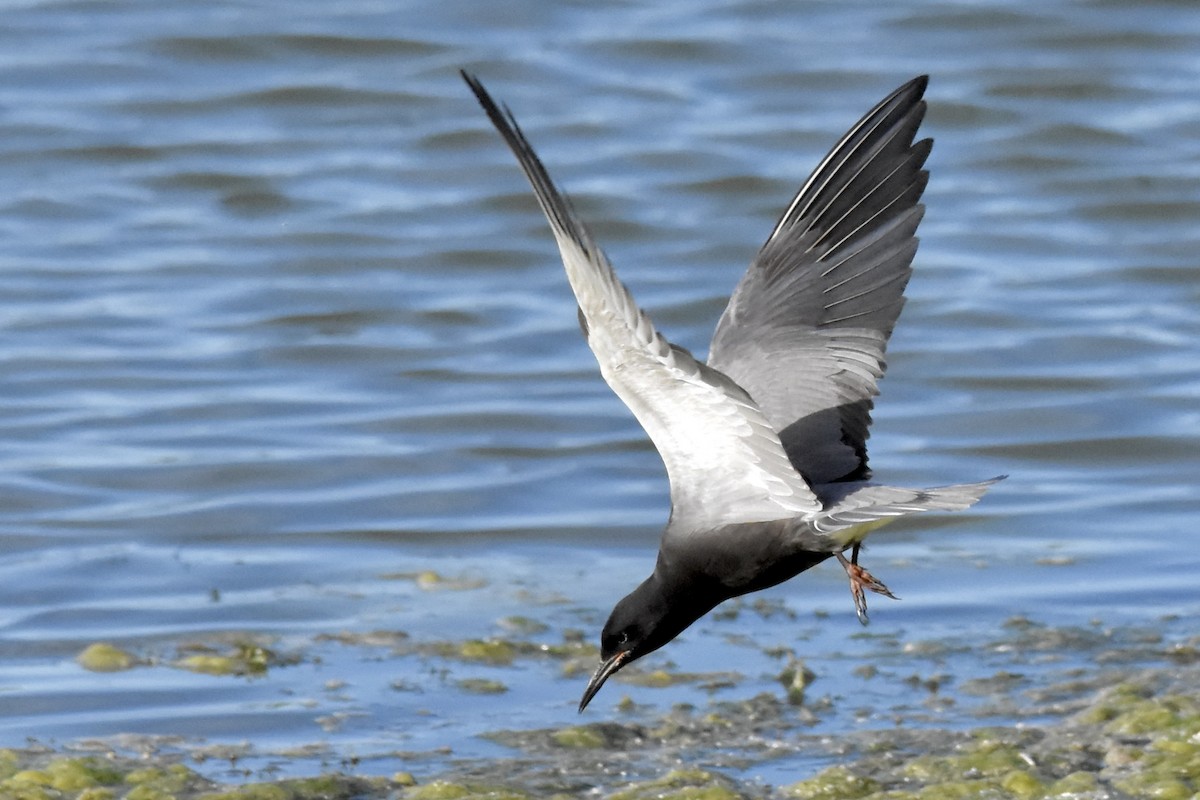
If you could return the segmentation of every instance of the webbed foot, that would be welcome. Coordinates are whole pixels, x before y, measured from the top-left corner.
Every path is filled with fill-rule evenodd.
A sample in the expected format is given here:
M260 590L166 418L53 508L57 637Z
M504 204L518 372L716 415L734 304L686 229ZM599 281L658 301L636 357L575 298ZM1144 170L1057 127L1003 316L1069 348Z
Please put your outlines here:
M861 547L860 542L853 545L852 556L848 561L843 552L838 552L836 556L846 572L850 583L850 588L859 622L865 626L869 621L864 590L869 590L892 599L899 599L889 590L886 585L873 576L868 570L858 564L858 558Z

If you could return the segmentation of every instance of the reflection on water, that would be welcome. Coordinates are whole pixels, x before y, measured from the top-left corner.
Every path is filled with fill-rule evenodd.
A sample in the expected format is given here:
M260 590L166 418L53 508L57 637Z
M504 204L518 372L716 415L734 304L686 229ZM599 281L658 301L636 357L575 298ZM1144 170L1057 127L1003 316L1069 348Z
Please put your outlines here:
M1139 625L1200 610L1191 526L1196 512L1199 159L1195 91L1200 12L1176 4L1049 6L927 4L908 9L746 3L506 8L454 2L391 11L370 3L288 5L286 11L227 4L27 4L7 10L3 44L0 306L0 542L0 744L140 733L281 747L326 740L335 754L449 746L464 754L498 751L470 737L492 727L557 725L570 718L579 683L545 664L479 669L510 684L510 693L481 700L453 689L427 655L385 661L316 640L335 631L393 630L424 642L495 635L504 616L537 617L553 641L576 629L591 639L605 611L648 570L667 503L661 464L631 417L602 382L581 337L553 244L517 171L456 77L459 66L474 69L511 105L643 304L670 338L701 353L725 298L792 192L838 133L887 91L918 72L932 73L927 132L935 137L922 246L877 411L872 463L883 480L923 485L1011 474L973 513L898 527L871 548L872 565L905 600L877 608L871 633L924 640L969 638L1015 614L1075 625L1094 619ZM805 651L832 696L845 691L838 653L869 658L836 571L818 570L768 595L815 623L711 621L662 654L690 670L739 670L754 692L776 663L714 644L735 633ZM257 680L206 676L166 666L186 643L236 634L266 636L303 659ZM83 672L72 658L92 641L114 641L155 664L113 676ZM438 592L386 576L428 570L480 579L480 589ZM640 703L703 702L686 687L629 690Z

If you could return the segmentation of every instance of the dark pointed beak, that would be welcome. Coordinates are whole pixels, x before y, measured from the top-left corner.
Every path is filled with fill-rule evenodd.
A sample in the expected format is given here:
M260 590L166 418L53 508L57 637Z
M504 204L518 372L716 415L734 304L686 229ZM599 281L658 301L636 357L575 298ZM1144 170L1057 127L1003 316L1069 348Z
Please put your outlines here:
M619 651L601 663L588 682L579 705L578 711L582 713L592 699L596 695L607 679L621 668L631 655L631 651Z

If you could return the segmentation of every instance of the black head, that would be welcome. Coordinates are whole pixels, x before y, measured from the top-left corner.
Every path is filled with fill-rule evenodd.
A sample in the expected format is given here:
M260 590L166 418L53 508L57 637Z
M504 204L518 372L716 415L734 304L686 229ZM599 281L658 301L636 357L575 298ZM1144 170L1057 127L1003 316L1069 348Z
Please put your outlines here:
M720 602L724 597L711 597L698 586L682 587L678 590L666 590L656 573L616 604L601 633L601 663L590 679L580 702L579 711L583 711L608 678L633 661L662 647Z
M580 702L579 711L583 711L608 678L629 663L655 648L646 648L647 630L654 630L656 619L648 607L639 602L645 584L621 600L613 610L601 633L601 663L590 679Z

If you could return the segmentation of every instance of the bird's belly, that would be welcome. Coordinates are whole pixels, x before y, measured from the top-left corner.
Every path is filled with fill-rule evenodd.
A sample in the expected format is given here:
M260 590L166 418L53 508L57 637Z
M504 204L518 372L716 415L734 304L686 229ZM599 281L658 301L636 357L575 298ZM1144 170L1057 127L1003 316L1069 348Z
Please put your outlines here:
M827 552L799 551L780 559L761 569L750 579L737 588L737 594L743 594L768 588L782 583L819 564L831 555Z
M896 518L884 518L856 525L836 532L829 537L841 547L848 547L862 542L871 532L892 522Z

